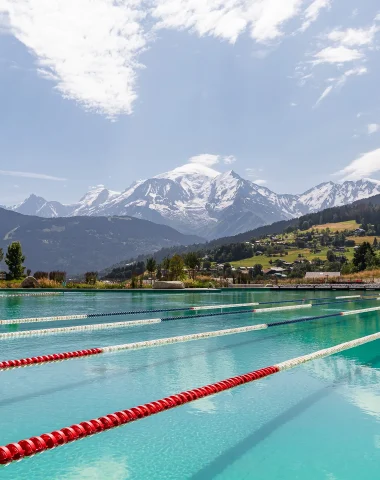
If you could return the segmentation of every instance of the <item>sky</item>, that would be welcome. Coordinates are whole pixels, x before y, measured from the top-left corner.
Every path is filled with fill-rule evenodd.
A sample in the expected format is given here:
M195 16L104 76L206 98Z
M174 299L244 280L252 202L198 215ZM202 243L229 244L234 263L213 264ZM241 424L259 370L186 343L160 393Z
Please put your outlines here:
M0 0L0 205L19 203L31 193L66 203L76 202L91 186L103 184L111 190L123 191L135 180L151 177L191 161L202 163L222 172L233 169L243 177L263 185L278 193L300 193L322 182L380 178L380 4L377 0L219 0L18 0Z

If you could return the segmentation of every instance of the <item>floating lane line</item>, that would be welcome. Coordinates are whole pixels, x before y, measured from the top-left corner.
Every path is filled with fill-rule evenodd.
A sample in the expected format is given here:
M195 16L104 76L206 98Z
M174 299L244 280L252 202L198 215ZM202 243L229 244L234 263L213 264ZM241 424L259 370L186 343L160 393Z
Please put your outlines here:
M363 296L359 295L350 295L348 296L338 296L334 298L339 299L347 299L356 298L360 298Z
M197 311L202 310L211 310L215 309L232 308L255 306L259 305L259 303L258 302L255 302L251 303L231 304L221 305L217 305L201 306L189 307L189 310Z
M27 323L52 322L56 321L77 320L110 316L117 316L135 314L140 314L164 312L177 312L190 310L194 311L203 310L214 310L226 308L249 307L247 306L268 305L290 302L301 301L305 301L308 299L298 299L300 300L277 302L266 302L239 304L223 305L216 305L193 307L186 307L167 309L146 310L102 313L64 315L60 316L40 317L32 317L0 320L0 325L10 325ZM188 315L163 318L162 321L166 321L180 319L195 318L199 318L207 316L214 316L250 313L250 312L259 313L275 311L287 310L334 304L345 303L350 302L348 300L337 302L332 302L296 305L249 310L243 310L230 312L216 313L210 313L194 315ZM362 298L362 301L380 300L380 297ZM317 300L326 300L324 298ZM356 296L351 298L357 298Z
M32 296L36 297L41 296L52 296L63 295L63 292L42 292L38 293L32 293L6 294L0 294L0 297L3 298L24 297L28 297Z
M54 448L122 425L175 408L182 405L252 382L294 368L311 361L324 358L380 339L380 331L373 334L346 342L305 355L293 358L283 362L233 377L211 384L185 391L148 403L86 421L36 436L0 447L0 464L4 465Z
M43 317L32 317L0 320L0 325L6 325L24 323L26 323L60 321L81 319L101 317L141 314L168 312L176 312L200 309L209 309L232 308L245 306L270 305L284 303L290 303L312 301L331 300L331 297L324 297L326 298L309 299L305 298L301 299L278 301L241 304L217 305L202 306L198 307L196 306L160 309L150 309L115 312L94 313L66 315Z
M296 309L311 308L313 304L303 304L301 305L295 305L254 310L251 309L247 310L240 310L229 312L224 312L208 313L161 318L160 321L172 321L176 320L200 318L204 317L215 316L234 315L238 314L257 313L263 311L269 311L291 310ZM4 320L0 320L0 325L10 325L26 323L51 322L69 320L93 318L96 317L84 314L82 315L62 316L52 317L47 317L25 318ZM133 324L131 320L124 322L115 322L102 325L112 325L119 326L124 323L128 324ZM79 328L86 329L82 327L90 327L87 329L92 329L92 325L84 325ZM73 329L77 327L61 327ZM144 322L144 319L139 322ZM111 326L106 328L112 328Z
M148 319L144 320L139 320L120 322L107 323L101 324L85 325L44 329L29 330L13 332L1 333L0 336L0 340L11 338L15 338L22 337L38 335L39 336L44 335L48 335L64 333L68 333L82 331L89 331L125 327L129 327L138 326L146 324L153 324L160 323L162 319Z
M281 326L341 316L353 315L380 310L380 306L375 308L333 313L316 316L281 321L220 330L158 339L111 346L101 347L70 352L59 353L6 361L0 362L0 371L5 370L22 367L42 364L82 357L114 352L139 349L192 341L255 331L267 329L273 327Z

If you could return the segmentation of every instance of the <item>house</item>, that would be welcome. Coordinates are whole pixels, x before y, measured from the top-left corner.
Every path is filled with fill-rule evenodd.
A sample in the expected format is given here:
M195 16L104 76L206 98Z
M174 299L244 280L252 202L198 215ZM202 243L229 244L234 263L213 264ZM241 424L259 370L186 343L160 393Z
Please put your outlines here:
M361 228L359 228L354 231L354 235L359 236L363 235L365 234L365 230Z
M304 278L307 279L321 279L336 278L341 276L341 273L339 272L307 272Z
M279 267L270 267L272 268L264 269L263 272L264 274L269 275L275 275L280 274L278 275L283 275L286 269Z

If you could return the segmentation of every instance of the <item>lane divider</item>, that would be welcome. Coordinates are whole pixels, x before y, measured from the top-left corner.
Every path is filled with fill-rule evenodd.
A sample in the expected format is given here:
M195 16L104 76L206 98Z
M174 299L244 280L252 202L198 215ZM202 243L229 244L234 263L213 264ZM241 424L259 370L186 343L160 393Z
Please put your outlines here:
M191 315L168 317L160 319L162 321L170 321L184 319L188 319L215 316L230 315L267 312L285 310L301 309L306 308L311 308L313 304L304 304L300 305L296 305L280 307L276 307L263 309L257 309L241 310L229 312L222 312ZM94 318L84 314L82 315L74 315L69 318L66 316L31 318L25 318L4 320L0 320L0 325L10 325L28 323L35 323L46 322L63 321L68 320ZM115 322L108 324L103 325L119 325L125 323L130 324L131 320L126 322ZM64 328L76 328L74 327L61 327ZM87 328L87 325L82 326ZM141 320L142 323L145 320Z
M114 352L147 348L177 343L180 343L210 338L250 332L267 329L273 327L281 326L323 319L340 316L355 315L380 310L380 306L375 308L334 313L310 317L306 317L276 322L259 324L207 332L150 340L110 346L100 347L70 352L59 353L5 361L0 362L0 370L7 370L22 367L49 363L76 358Z
M40 292L38 293L24 293L12 294L14 293L8 294L0 294L1 299L2 298L19 297L40 296L50 296L63 295L63 292Z
M228 305L213 305L196 307L192 306L188 307L182 307L166 309L154 309L136 310L116 312L95 313L85 314L76 314L59 316L39 317L34 317L0 320L0 325L6 325L24 323L26 323L60 321L81 319L101 317L111 316L115 316L167 312L171 312L206 309L234 308L234 304ZM308 298L268 302L262 302L243 304L236 304L236 307L263 305L270 305L284 303L290 303L312 301L331 300L331 297L326 297L322 298Z
M348 296L338 296L334 298L339 299L345 299L356 298L360 298L363 296L361 295L350 295Z
M138 326L146 324L153 324L160 323L162 319L147 319L145 320L138 320L121 322L117 322L101 324L85 325L65 327L47 329L43 329L29 330L13 332L1 333L0 336L0 340L10 338L14 338L37 335L49 335L63 333L68 333L80 331L84 331L97 330L117 328L123 327L127 327Z
M182 392L154 401L124 410L116 412L56 430L3 446L0 446L0 464L4 465L60 446L141 419L222 392L299 366L311 361L324 358L380 339L380 331L373 334L346 342L305 355L293 358L283 362L210 384Z
M88 349L47 355L43 355L21 359L4 361L0 362L0 370L6 370L23 367L49 363L81 357L121 351L155 347L170 344L192 341L214 337L243 333L254 331L263 330L272 327L292 323L296 323L324 318L340 316L342 313L335 313L326 315L314 317L310 317L292 320L274 323L254 325L200 333L145 341L136 342L125 344Z
M232 308L242 307L255 306L259 305L259 303L258 302L254 302L252 303L231 304L221 305L213 305L203 306L189 307L189 310L197 311L202 310L211 310L215 309Z

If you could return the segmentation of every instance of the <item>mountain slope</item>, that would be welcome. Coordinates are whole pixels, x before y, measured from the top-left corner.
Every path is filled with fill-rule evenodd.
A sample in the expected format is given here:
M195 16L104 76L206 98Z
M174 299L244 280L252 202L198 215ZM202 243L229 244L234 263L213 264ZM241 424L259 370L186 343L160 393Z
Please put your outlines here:
M191 244L203 240L199 237L183 234L169 227L130 217L94 217L46 218L27 216L6 210L0 208L0 245L4 250L13 241L20 241L26 256L25 265L33 270L64 270L72 274L79 273L89 270L99 270L124 259L148 253L152 253L164 247L169 247L182 244Z
M90 216L102 216L127 215L170 226L184 233L198 234L209 239L238 234L277 221L286 220L332 207L346 204L380 193L380 182L372 180L363 180L338 184L331 182L323 183L300 195L278 194L241 177L234 171L222 173L199 164L190 163L152 178L135 182L122 193L110 191L102 185L93 188L83 196L77 204L63 205L58 202L50 202L40 197L32 195L22 203L10 208L17 212L49 218L83 215Z

